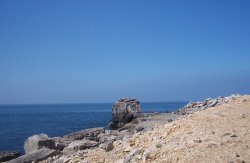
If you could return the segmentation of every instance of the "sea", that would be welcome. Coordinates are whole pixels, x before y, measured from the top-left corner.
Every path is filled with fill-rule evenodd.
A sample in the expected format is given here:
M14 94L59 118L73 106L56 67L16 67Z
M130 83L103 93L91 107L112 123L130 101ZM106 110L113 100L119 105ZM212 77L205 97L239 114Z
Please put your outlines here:
M94 103L92 104L51 104L29 105L0 105L0 151L17 151L24 155L24 151L23 147L25 139L35 134L39 134L44 133L51 137L62 136L74 132L88 128L99 127L107 127L107 126L111 119L112 107L113 103ZM147 113L151 110L152 111L162 113L171 112L175 111L188 103L186 102L152 102L150 103L141 103L141 112Z

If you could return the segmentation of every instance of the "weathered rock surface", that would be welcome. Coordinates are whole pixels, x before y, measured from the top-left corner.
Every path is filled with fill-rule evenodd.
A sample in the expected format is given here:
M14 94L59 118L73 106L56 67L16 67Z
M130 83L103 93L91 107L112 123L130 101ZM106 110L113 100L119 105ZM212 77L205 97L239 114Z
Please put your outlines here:
M116 136L111 134L110 132L110 134L106 133L101 133L103 134L99 134L98 137L98 142L103 143L109 141L115 140L117 135Z
M238 94L234 94L228 97L221 97L221 96L217 98L213 99L209 98L204 101L200 102L200 101L195 102L191 102L186 105L177 111L176 110L176 114L184 115L189 114L191 114L197 111L205 110L209 108L221 105L229 102L238 98L242 97L242 96Z
M8 161L16 158L20 156L20 153L15 151L0 151L0 162Z
M107 152L108 152L114 149L113 142L112 140L111 142L109 142L107 143L105 148Z
M58 151L46 148L42 148L42 149L37 150L34 152L24 155L12 160L5 162L8 163L31 163L33 161L37 161L35 162L39 161L44 160L50 157L52 157L59 154L59 152Z
M54 162L52 163L76 162L74 161L84 162L82 155L91 151L95 149L101 149L107 152L112 152L115 148L115 143L120 141L127 140L132 137L136 133L140 133L145 132L152 129L156 124L168 123L167 118L171 118L175 119L179 116L175 114L157 114L159 115L154 114L150 115L146 114L140 114L140 116L137 116L136 123L132 120L130 123L126 123L123 127L116 130L108 130L102 127L97 128L93 128L87 129L69 134L62 137L58 137L50 138L45 134L35 135L31 137L26 140L26 151L30 153L21 157L25 159L30 158L29 154L36 152L40 148L51 148L59 151L57 155L39 160L44 163L49 163ZM106 162L102 158L99 162ZM49 142L53 141L52 145ZM78 156L73 158L72 156Z
M132 137L116 140L112 143L114 147L110 152L103 148L99 148L89 149L80 153L73 155L59 157L62 159L66 157L69 162L74 160L89 162L112 162L116 163L121 162L141 163L158 162L179 162L183 163L188 162L240 162L250 162L250 100L250 96L243 96L227 103L206 110L193 113L193 114L182 116L178 119L168 123L162 124L157 124L152 129L142 133L142 132L135 133Z
M83 150L78 150L74 153L61 155L56 156L43 161L40 163L87 162L97 162L101 163L108 162L120 163L127 162L136 162L140 163L149 162L250 162L250 156L249 154L250 150L250 122L250 96L242 96L242 97L231 100L227 103L202 111L190 115L180 116L173 113L171 118L166 116L166 115L170 116L171 114L150 115L141 123L139 118L139 123L135 129L137 129L138 125L145 128L128 136L129 131L126 129L121 131L115 130L105 132L99 135L101 137L105 137L111 135L115 137L114 141L105 141L98 146ZM123 133L127 133L120 138L119 138ZM151 128L146 127L151 125ZM177 120L174 118L179 117ZM160 118L160 122L157 120Z
M97 150L102 150L106 152L111 153L117 150L115 146L118 143L124 141L128 142L129 139L132 138L135 133L142 134L153 129L156 125L160 125L164 124L169 123L168 119L176 119L182 116L178 115L169 113L162 114L140 114L140 117L138 117L138 124L134 124L128 123L123 127L116 130L107 130L97 135L97 141L93 141L93 146L88 146L86 149L85 147L81 149L81 141L90 141L84 138L80 140L72 140L74 139L68 140L71 144L67 144L63 151L62 150L63 155L59 155L55 157L49 158L40 163L49 163L78 162L85 162L86 157L84 155ZM124 151L130 152L131 146L135 145L136 141L131 141L125 147ZM114 161L109 161L104 158L100 158L97 156L94 157L98 157L98 160L92 160L89 162L116 162ZM136 159L129 157L134 157L134 155L138 153L136 152L132 152L126 160L134 161ZM66 139L57 137L56 139L61 141L66 141ZM93 130L88 130L91 131ZM84 142L83 145L84 147Z
M65 138L59 137L54 137L52 138L55 142L55 149L59 150L60 151L61 151L72 142L72 141L64 139Z
M40 149L44 148L55 149L55 140L52 139L48 137L49 136L45 134L42 134L38 135L34 135L26 139L24 145L25 154L28 154Z
M68 140L79 140L83 139L96 140L97 136L100 134L105 132L105 129L102 127L98 127L100 128L93 128L87 129L73 133L66 135L62 138L64 138Z
M84 140L77 140L71 143L66 147L64 148L63 152L73 151L82 150L90 148L95 147L98 145L99 145L99 143L95 141L93 141L82 139Z
M52 138L56 144L56 148L59 149L58 144L63 145L62 153L43 159L39 163L50 163L99 162L99 163L110 162L175 162L246 162L250 161L249 153L250 151L250 123L249 119L250 109L250 96L240 96L237 95L228 97L220 97L216 100L208 99L207 102L197 104L208 109L201 112L202 109L194 109L191 115L178 115L173 113L157 114L140 114L137 118L137 124L127 123L117 130L106 130L103 128L96 128L84 130L60 137ZM226 103L223 99L229 99ZM195 103L192 107L197 105Z
M137 117L140 112L140 102L135 99L123 98L122 98L115 103L112 108L112 120L109 126L112 129L116 129L122 127L127 123L131 122L133 119Z

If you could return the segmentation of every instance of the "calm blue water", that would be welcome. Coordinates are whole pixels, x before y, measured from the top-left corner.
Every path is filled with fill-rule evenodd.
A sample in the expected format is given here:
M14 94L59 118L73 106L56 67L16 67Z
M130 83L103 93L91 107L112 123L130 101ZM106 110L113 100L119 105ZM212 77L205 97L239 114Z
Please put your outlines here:
M17 150L23 153L23 145L26 138L32 135L41 133L45 133L51 137L60 136L76 131L88 128L97 127L106 127L111 118L111 113L112 103L105 103L103 104L72 104L38 105L0 105L0 150ZM142 112L147 112L151 109L158 112L169 112L174 111L178 109L186 104L186 102L170 102L166 103L142 103L141 106Z

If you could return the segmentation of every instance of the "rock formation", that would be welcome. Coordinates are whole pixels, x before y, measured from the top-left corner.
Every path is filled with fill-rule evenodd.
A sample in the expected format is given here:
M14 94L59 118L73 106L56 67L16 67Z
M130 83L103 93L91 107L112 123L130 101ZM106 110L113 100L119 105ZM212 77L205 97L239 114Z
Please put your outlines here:
M3 151L5 152L0 152L0 162L2 162L14 159L20 156L20 153L15 151Z
M74 153L75 151L87 149L98 146L99 144L99 143L95 141L92 141L84 139L82 140L78 140L74 141L68 145L68 146L64 148L63 153L65 154Z
M111 163L132 163L177 162L223 162L227 163L232 162L246 163L250 161L250 132L250 96L241 96L243 97L233 99L224 104L191 114L182 116L178 119L171 122L154 126L154 128L145 132L134 133L131 137L125 137L119 140L115 140L108 150L101 147L98 147L77 152L72 155L63 155L55 158L55 157L42 161L41 163L77 162L88 163L96 162L103 163L107 162ZM148 124L152 126L154 124Z
M45 134L42 134L38 135L34 135L26 139L24 145L25 154L27 154L31 153L35 151L46 147L50 149L55 149L55 140L52 139L48 137L49 136Z
M103 128L95 128L87 129L66 135L62 137L58 137L50 138L46 135L36 135L27 139L30 145L34 151L10 161L7 163L26 162L53 163L68 163L79 162L83 163L96 162L102 163L109 162L113 162L117 163L124 162L202 162L246 162L250 161L249 153L250 149L250 140L249 134L250 128L249 124L250 104L250 96L245 96L233 95L229 97L220 97L216 99L209 99L204 102L199 102L192 104L185 110L189 115L179 115L170 113L160 114L141 114L138 117L139 110L132 118L136 117L138 124L126 123L123 127L116 130L110 130ZM56 146L43 145L39 146L37 142L43 142L52 139ZM113 108L117 114L120 107L125 100L123 99L118 106L114 105ZM134 103L139 107L139 103L133 98ZM121 118L121 123L129 122ZM126 106L126 109L131 107Z
M42 148L42 149L37 150L28 154L21 156L15 159L11 160L5 163L30 163L34 161L36 162L47 159L47 158L55 156L59 154L59 152L58 151L46 148Z
M50 138L45 134L34 135L26 139L24 145L25 155L22 156L15 159L13 158L8 159L10 163L26 163L34 161L36 162L39 161L44 160L50 157L62 155L69 155L78 151L80 151L98 146L100 144L99 139L102 140L102 143L109 143L109 141L116 139L110 135L105 133L105 129L102 127L98 127L100 128L92 128L83 130L66 135L62 137L58 137ZM110 149L111 148L109 144L108 149ZM5 161L7 161L6 158Z
M140 102L135 99L123 98L122 98L115 103L112 108L112 120L109 126L111 129L115 129L123 127L125 124L130 122L135 118L137 117L140 112Z
M87 139L92 140L96 140L98 135L105 132L105 129L103 127L100 127L96 128L92 128L83 130L69 134L64 136L65 139L72 140L80 140L84 138Z
M194 113L194 112L199 111L205 110L209 108L221 105L229 102L230 101L234 100L243 96L239 95L240 94L233 94L233 95L226 97L221 97L221 96L217 98L213 99L209 98L204 101L200 102L200 101L195 102L191 102L186 105L180 109L176 111L176 114L183 115Z

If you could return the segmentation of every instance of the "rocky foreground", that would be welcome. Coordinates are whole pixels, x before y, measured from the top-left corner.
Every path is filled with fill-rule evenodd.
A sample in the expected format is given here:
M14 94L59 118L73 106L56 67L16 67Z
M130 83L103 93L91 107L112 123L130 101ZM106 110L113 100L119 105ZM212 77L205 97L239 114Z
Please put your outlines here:
M141 116L120 128L116 130L107 130L103 128L97 128L85 130L70 134L63 137L53 138L49 138L45 134L33 136L26 140L25 145L26 155L17 158L8 162L31 162L32 159L37 158L34 162L47 163L77 163L108 162L112 163L139 162L236 162L250 162L250 96L244 96L234 95L224 101L211 107L210 102L197 102L192 108L189 104L178 111L182 115L174 114L165 114L153 115L155 114ZM197 109L197 105L203 105L201 109ZM183 108L190 111L185 113ZM210 108L205 106L210 104Z

